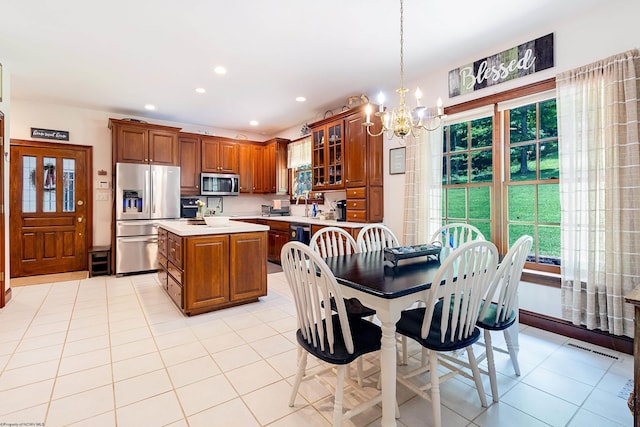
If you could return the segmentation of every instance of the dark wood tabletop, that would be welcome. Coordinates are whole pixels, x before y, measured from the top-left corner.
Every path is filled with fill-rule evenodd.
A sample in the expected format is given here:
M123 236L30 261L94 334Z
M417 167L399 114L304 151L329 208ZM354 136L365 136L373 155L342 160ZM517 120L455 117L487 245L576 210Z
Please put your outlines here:
M396 298L421 291L430 287L433 279L440 265L440 261L423 257L399 261L397 268L385 264L383 251L372 251L374 252L361 253L325 258L325 261L334 274L339 283L370 294L389 299Z

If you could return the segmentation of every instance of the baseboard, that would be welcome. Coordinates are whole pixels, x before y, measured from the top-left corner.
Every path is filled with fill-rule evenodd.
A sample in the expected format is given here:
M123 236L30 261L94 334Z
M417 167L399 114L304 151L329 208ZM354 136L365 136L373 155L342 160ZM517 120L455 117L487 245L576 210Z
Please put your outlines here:
M578 326L574 325L568 321L521 309L520 312L520 323L579 340L620 352L632 355L634 344L633 339L625 336L615 336L599 330L590 330L583 326Z
M5 306L11 300L12 296L12 290L11 288L7 288L5 292L5 297L4 302Z

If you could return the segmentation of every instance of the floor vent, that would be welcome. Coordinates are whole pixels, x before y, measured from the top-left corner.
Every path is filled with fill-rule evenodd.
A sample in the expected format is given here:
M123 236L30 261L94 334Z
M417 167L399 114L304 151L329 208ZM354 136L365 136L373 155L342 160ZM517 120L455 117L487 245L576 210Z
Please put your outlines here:
M596 354L602 356L610 358L615 360L619 360L619 357L614 355L608 354L600 351L594 350L572 343L567 343L567 345L572 347Z

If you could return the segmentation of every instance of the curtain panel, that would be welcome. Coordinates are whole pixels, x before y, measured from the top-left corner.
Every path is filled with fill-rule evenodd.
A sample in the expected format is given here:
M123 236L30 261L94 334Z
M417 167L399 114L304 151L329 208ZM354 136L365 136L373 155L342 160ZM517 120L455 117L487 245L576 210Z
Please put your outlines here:
M624 303L624 296L640 283L640 144L639 140L640 58L636 49L558 75L556 79L559 139L561 214L562 304L563 317L577 325L584 325L589 329L599 329L617 335L633 336L633 306Z
M423 132L419 138L406 138L406 163L403 235L403 244L410 245L430 242L431 235L441 226L442 218L441 204L442 182L442 155L443 133L441 126L437 130L429 132Z

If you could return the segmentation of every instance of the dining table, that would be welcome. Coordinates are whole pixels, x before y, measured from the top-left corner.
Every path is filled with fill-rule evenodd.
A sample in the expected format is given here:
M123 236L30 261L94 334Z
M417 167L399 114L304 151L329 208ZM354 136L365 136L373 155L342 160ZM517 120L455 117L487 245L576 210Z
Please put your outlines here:
M401 260L395 266L385 259L383 250L350 254L325 258L326 263L336 278L344 298L356 298L364 305L376 310L376 315L381 324L382 334L380 359L382 403L382 427L396 426L395 412L396 404L396 349L395 326L400 317L402 311L422 299L420 292L429 288L440 265L440 257L419 257Z

